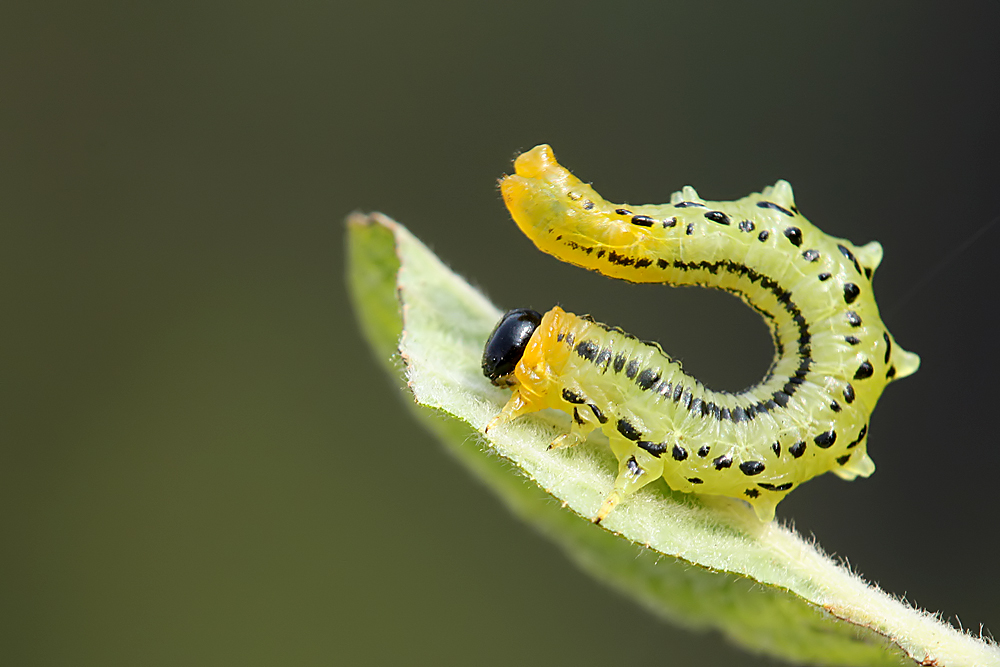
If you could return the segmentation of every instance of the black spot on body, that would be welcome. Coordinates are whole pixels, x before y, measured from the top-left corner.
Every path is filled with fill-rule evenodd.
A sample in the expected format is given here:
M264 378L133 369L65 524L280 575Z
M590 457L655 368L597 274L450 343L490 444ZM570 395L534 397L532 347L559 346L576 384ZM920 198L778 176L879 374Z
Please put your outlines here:
M895 377L896 376L897 370L895 366L893 365L888 369L886 373L886 377L887 379L891 379Z
M780 212L792 218L794 214L788 210L772 202L766 201L761 201L756 204L760 208L765 208L775 210Z
M658 259L657 260L657 264L658 268L662 269L666 269L669 265L667 261L661 258L660 258Z
M680 461L686 460L688 457L688 452L683 448L678 445L674 445L672 452L672 455L675 460Z
M855 283L846 283L844 286L844 299L847 304L851 304L856 300L860 293L860 289Z
M794 246L799 247L802 243L802 237L801 230L797 227L787 227L783 232L784 235Z
M888 332L883 332L883 338L886 344L886 350L884 356L884 362L888 364L890 357L892 344Z
M743 494L750 498L757 498L759 495L759 491L756 489L746 489Z
M854 311L847 311L847 320L850 325L855 328L860 327L862 323L860 316Z
M642 435L636 427L624 418L620 418L617 422L617 429L620 434L630 441L639 441Z
M676 402L681 398L683 391L683 387L680 383L676 383L672 396L672 400Z
M841 253L848 259L853 263L853 265L859 274L863 272L854 254L847 248L843 244L838 244L837 246Z
M660 381L661 376L659 371L655 369L644 369L638 376L635 383L643 390L649 390L652 386Z
M781 446L779 441L775 441L771 446L772 450L776 456L780 457L781 453Z
M693 235L694 225L693 223L689 223L686 228L686 235Z
M651 227L655 222L655 220L647 216L641 215L634 215L631 220L632 224L645 227Z
M649 441L641 440L637 442L637 446L646 451L658 459L666 450L666 445L663 443L656 443Z
M700 447L697 453L699 457L703 458L707 457L710 452L710 445L704 445Z
M584 420L579 413L578 408L574 406L573 413L573 418L576 423L580 425L584 425L585 421Z
M848 383L845 388L843 392L844 398L846 403L851 404L855 399L855 391L852 385Z
M857 337L852 335L849 335L844 338L846 342L853 346L860 344L861 340Z
M758 483L758 486L767 490L779 492L789 490L795 484L791 482L787 482L779 485L775 485L770 483Z
M819 281L824 282L828 280L832 277L832 274L828 272L823 272L818 275Z
M670 228L675 226L677 221L675 217L671 217L664 220L662 224L663 228Z
M744 461L738 466L745 476L754 476L761 473L765 470L765 465L758 461Z
M703 214L707 219L722 225L730 225L730 220L728 216L724 213L720 211L710 211Z
M836 459L837 463L841 465L845 465L851 457L851 454L846 454Z
M755 225L752 221L744 220L739 223L738 228L742 231L748 233L755 231Z
M595 248L591 246L583 246L579 244L572 241L567 240L563 243L572 249L577 250L584 252L589 255L593 252ZM560 235L557 239L563 238ZM601 253L598 253L599 258Z
M802 256L806 261L810 262L814 262L818 260L820 253L814 249L810 249L803 252Z
M620 373L624 366L626 361L626 357L623 353L619 353L614 359L613 368L616 373Z
M631 216L632 212L627 209L623 208L617 208L619 209L615 209L615 213L622 216Z
M866 379L872 376L873 372L873 367L871 363L866 360L859 366L854 376L856 380Z
M575 405L586 403L586 398L582 395L569 389L562 389L562 395L563 399L572 404L577 404Z
M830 403L830 407L833 412L838 413L841 411L841 407L837 401L833 401Z
M806 444L803 440L795 443L789 447L789 451L794 458L800 458L804 453L806 448Z
M767 230L763 230L759 233L758 237L758 241L762 242L766 241L769 237L769 231Z
M713 460L713 465L716 470L720 470L728 468L732 466L732 460L731 456L727 455L722 455Z
M680 405L686 409L690 407L691 399L692 401L692 392L686 389L683 394L680 401Z
M848 444L847 449L853 448L859 444L865 437L867 433L868 427L866 423L860 430L858 435L855 440Z
M686 201L673 205L677 208L696 207L705 207L705 205L701 203L695 202L690 202Z
M608 419L596 404L589 404L590 409L591 409L595 416L601 424L607 423Z
M589 361L593 361L595 360L600 349L598 345L591 341L585 341L578 343L575 349L579 356Z
M713 275L718 275L721 264L717 262L714 263L706 261L703 261L696 264L697 268L701 269L706 270Z
M588 200L583 203L583 208L586 210L592 210L595 206L595 205L592 201Z
M837 435L835 430L831 430L815 436L814 441L817 446L824 449L831 447L835 443Z
M644 473L643 469L639 466L634 456L628 459L626 463L629 472L633 477L637 477Z
M618 253L614 251L609 251L607 255L608 261L614 264L624 266L630 266L635 263L635 259Z
M631 379L635 378L638 372L639 368L639 362L633 358L626 367L625 372L627 378Z
M688 478L687 482L688 481L693 484L702 484L703 482L704 481L697 477L691 477L693 478Z

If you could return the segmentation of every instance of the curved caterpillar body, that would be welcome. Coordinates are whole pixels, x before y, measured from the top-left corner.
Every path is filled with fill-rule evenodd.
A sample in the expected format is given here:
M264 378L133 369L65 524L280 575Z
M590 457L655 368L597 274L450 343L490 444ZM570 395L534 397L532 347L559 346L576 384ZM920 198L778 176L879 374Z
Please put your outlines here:
M624 496L662 476L671 487L680 491L729 496L749 501L762 521L772 520L776 504L797 485L828 470L845 479L871 475L875 467L867 452L868 419L887 383L915 372L920 358L898 346L881 321L870 281L883 253L877 241L860 247L823 233L797 212L790 185L784 181L734 202L705 202L690 186L673 195L668 205L623 206L609 203L556 162L550 147L541 145L517 157L514 174L501 180L502 195L518 227L542 250L567 262L627 281L706 286L734 293L763 315L770 328L777 353L770 370L758 384L740 392L713 391L688 374L656 344L642 342L618 329L554 308L542 317L531 311L511 311L501 320L486 346L483 368L494 384L513 387L514 395L487 430L518 416L546 408L556 408L573 415L571 431L554 441L553 447L577 445L592 429L602 428L619 463L619 477L594 521L601 521Z

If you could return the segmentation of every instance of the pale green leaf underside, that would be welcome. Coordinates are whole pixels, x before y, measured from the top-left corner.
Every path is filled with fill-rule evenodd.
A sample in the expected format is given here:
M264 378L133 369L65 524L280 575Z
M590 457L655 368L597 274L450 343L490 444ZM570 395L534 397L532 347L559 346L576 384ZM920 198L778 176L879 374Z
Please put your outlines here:
M1000 651L996 646L962 633L925 612L908 607L843 568L792 531L775 523L760 525L749 508L735 500L706 501L653 484L628 499L598 527L589 522L610 489L616 472L612 456L598 440L568 451L546 451L549 442L569 426L560 414L523 418L484 439L480 434L511 394L495 388L481 375L480 360L484 343L501 312L447 267L406 229L382 215L355 215L349 219L349 278L358 315L370 343L391 372L402 358L406 381L419 406L418 414L452 451L498 493L513 511L559 543L573 560L592 575L610 583L657 614L691 627L716 628L746 648L802 663L836 665L893 665L919 663L947 666L1000 665Z

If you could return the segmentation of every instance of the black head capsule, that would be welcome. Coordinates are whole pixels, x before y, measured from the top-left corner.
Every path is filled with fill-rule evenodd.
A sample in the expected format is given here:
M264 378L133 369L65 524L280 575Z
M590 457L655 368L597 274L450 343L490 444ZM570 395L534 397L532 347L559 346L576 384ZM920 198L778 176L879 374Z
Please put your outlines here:
M531 336L541 322L541 316L538 312L528 309L516 309L505 312L486 342L482 362L483 373L496 386L508 386L502 379L512 373L523 355Z

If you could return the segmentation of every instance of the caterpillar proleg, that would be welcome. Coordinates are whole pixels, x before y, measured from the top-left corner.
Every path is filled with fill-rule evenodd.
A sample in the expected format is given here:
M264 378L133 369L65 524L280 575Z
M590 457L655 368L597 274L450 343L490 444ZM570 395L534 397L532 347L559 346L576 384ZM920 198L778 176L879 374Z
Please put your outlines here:
M689 186L673 194L669 204L630 206L611 204L557 163L550 147L543 144L517 157L514 174L500 181L505 203L518 226L540 249L565 262L630 282L704 286L735 293L766 319L777 351L771 368L759 383L741 392L713 391L691 376L657 344L643 342L617 328L555 308L542 315L525 309L506 312L485 344L483 372L495 385L513 388L513 395L486 431L520 416L550 407L572 415L572 429L552 442L552 448L576 445L597 427L606 433L619 466L617 480L594 520L600 522L627 495L661 477L675 490L740 498L750 503L761 521L772 520L777 502L802 482L828 471L848 480L872 474L875 466L867 452L868 419L886 384L916 372L920 358L897 345L879 316L870 281L883 255L877 241L861 246L825 234L798 213L790 184L784 181L733 202L705 201Z

